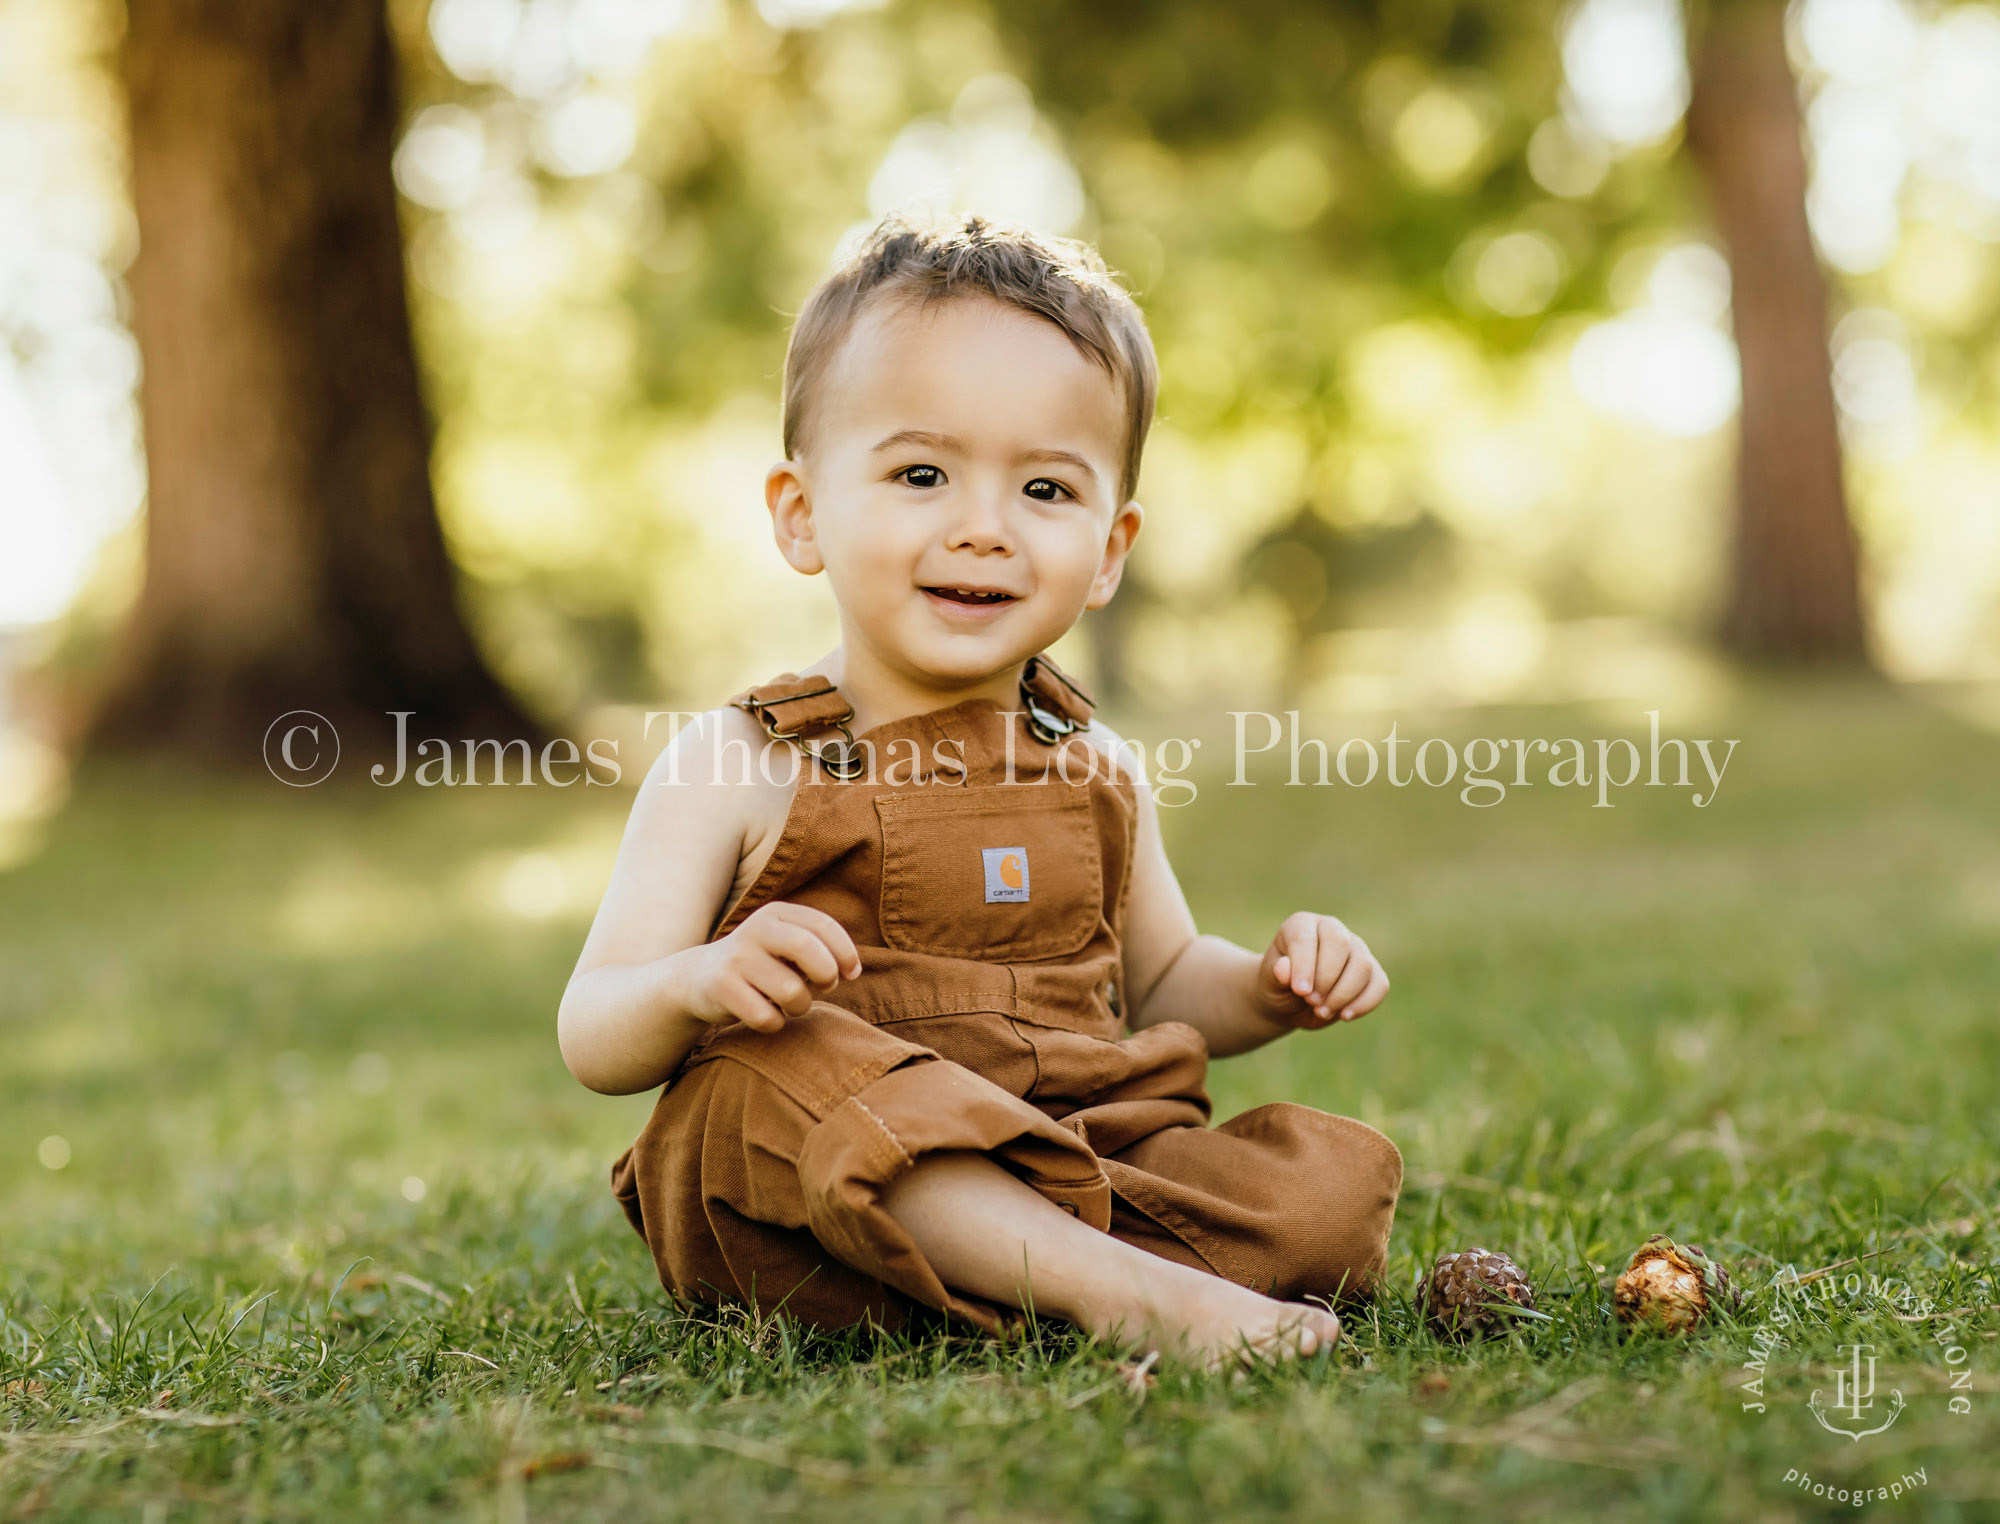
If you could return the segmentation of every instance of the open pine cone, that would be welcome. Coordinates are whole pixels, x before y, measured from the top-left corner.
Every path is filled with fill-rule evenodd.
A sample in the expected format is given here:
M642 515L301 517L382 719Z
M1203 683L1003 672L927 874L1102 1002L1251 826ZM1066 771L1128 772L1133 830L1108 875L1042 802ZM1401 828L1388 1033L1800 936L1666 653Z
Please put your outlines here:
M1742 1307L1742 1294L1719 1263L1708 1256L1699 1246L1677 1243L1664 1234L1654 1234L1633 1254L1625 1271L1616 1280L1613 1299L1616 1314L1628 1327L1649 1326L1664 1332L1677 1334L1691 1331L1717 1309L1734 1312Z
M1448 1337L1480 1336L1503 1331L1515 1321L1506 1309L1510 1306L1534 1310L1535 1292L1522 1270L1506 1255L1479 1248L1442 1255L1419 1287L1418 1300L1421 1309L1437 1332Z

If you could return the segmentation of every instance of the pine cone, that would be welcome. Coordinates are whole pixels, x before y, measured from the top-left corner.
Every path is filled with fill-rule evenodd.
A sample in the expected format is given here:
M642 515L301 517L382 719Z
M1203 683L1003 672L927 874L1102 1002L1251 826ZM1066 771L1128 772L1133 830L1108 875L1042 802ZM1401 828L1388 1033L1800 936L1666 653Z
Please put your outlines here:
M1614 1307L1620 1321L1631 1327L1650 1326L1662 1332L1678 1334L1691 1331L1717 1309L1735 1313L1744 1305L1741 1293L1720 1264L1708 1256L1699 1246L1677 1243L1664 1234L1654 1234L1636 1251L1614 1285Z
M1418 1304L1434 1328L1445 1337L1480 1336L1503 1331L1514 1323L1507 1307L1535 1308L1535 1291L1521 1269L1507 1256L1480 1248L1442 1255L1419 1288Z

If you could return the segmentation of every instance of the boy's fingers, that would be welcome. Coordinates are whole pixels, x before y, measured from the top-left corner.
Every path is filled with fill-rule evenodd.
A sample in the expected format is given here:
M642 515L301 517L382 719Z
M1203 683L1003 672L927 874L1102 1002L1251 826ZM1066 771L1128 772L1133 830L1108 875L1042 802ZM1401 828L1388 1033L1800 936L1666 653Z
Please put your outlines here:
M732 980L720 991L720 1002L726 1010L754 1030L770 1032L782 1028L786 1018L746 980L737 978Z
M860 956L848 931L832 916L813 907L780 902L784 904L788 919L815 935L831 953L840 975L849 978L859 977L862 967Z
M1337 1012L1360 995L1367 986L1377 966L1370 952L1359 938L1350 937L1349 953L1346 964L1324 998L1323 1004L1332 1012Z
M1317 961L1313 978L1313 991L1330 993L1316 995L1315 1004L1330 1005L1330 994L1346 970L1354 966L1355 941L1338 921L1330 918L1319 923L1317 941Z
M782 960L767 951L748 973L750 985L788 1015L804 1015L813 1002L814 993L799 972Z
M1386 973L1376 964L1369 983L1361 995L1342 1010L1341 1020L1351 1020L1367 1014L1379 1005L1388 993L1390 986Z
M1362 956L1352 958L1340 978L1324 999L1324 1008L1332 1015L1344 1010L1366 990L1375 968L1371 960Z
M1310 996L1317 955L1317 923L1311 916L1298 916L1287 921L1280 932L1290 963L1287 984L1294 993L1302 998Z
M780 920L772 922L765 940L765 950L796 967L799 973L821 990L831 989L839 983L841 970L834 953L814 930L796 922Z

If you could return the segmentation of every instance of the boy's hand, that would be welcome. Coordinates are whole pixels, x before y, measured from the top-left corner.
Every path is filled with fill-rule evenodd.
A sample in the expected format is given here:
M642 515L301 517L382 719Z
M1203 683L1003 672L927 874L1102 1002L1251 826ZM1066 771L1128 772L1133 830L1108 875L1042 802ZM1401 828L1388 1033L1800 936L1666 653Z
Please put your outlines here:
M829 914L803 905L775 900L755 910L731 933L704 947L687 1006L689 1014L716 1025L736 1018L755 1030L773 1032L782 1028L788 1016L804 1015L815 1000L862 973L861 959L849 935Z
M1390 988L1387 976L1364 942L1334 917L1301 911L1285 919L1264 956L1258 974L1258 997L1272 1019L1284 1025L1312 1029L1363 1016L1381 1003Z

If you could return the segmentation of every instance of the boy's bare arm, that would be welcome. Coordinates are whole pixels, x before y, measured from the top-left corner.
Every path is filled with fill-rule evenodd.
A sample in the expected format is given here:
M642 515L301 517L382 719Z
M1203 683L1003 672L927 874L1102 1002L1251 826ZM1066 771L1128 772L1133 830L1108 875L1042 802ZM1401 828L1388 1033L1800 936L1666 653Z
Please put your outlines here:
M1135 1030L1167 1021L1179 1021L1201 1030L1214 1056L1246 1052L1300 1027L1319 1027L1368 1013L1388 993L1388 980L1366 945L1333 917L1302 912L1287 918L1262 956L1224 938L1199 932L1166 852L1150 787L1142 778L1137 785L1137 825L1124 940L1128 1024Z
M775 1030L845 978L859 977L860 962L851 940L832 918L808 907L778 902L761 907L725 938L706 941L734 886L740 862L760 831L781 823L789 796L751 771L749 780L715 777L714 727L721 726L724 740L747 739L753 757L765 739L746 716L724 709L687 728L653 767L634 802L609 885L558 1010L558 1039L566 1064L583 1085L606 1094L630 1094L664 1083L710 1025L739 1020L759 1030Z

